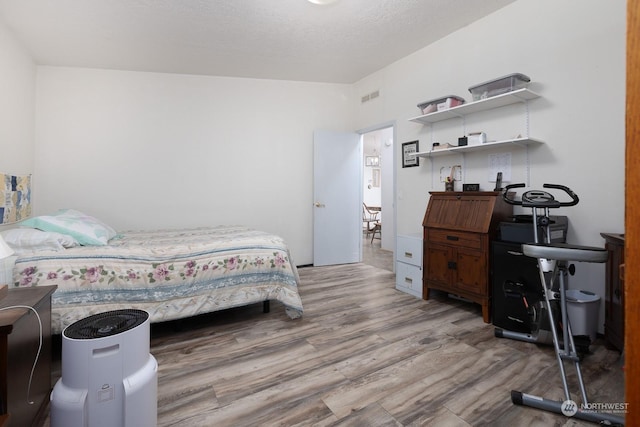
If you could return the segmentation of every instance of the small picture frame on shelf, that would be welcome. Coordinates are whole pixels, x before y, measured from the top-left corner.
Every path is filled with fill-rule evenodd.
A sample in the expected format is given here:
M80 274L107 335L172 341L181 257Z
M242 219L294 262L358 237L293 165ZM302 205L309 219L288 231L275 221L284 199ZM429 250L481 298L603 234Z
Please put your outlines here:
M419 152L419 140L403 143L402 144L402 168L419 166L419 157L414 155Z

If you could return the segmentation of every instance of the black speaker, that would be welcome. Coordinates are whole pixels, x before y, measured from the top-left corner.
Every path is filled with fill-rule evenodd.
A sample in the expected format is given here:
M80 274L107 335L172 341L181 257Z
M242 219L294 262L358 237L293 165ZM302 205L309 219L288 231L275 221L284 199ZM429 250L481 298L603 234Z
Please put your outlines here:
M532 327L539 313L540 302L544 299L538 268L537 260L523 254L519 243L492 241L492 314L493 324L497 327L515 332L532 333Z

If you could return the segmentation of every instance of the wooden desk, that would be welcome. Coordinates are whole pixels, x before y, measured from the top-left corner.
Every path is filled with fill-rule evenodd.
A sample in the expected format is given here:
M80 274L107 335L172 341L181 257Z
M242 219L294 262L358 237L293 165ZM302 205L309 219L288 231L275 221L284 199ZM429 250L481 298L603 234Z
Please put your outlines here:
M500 192L431 192L431 197L423 221L424 236L423 241L423 299L428 300L430 289L435 289L463 297L481 305L484 323L490 323L490 306L491 296L489 283L490 243L497 235L499 222L504 221L513 213L513 208L504 201Z
M51 297L57 286L44 286L42 287L16 288L10 289L7 296L0 301L0 309L18 305L34 307L41 319L43 338L41 352L33 376L30 392L28 395L30 374L38 350L39 340L39 327L37 318L31 310L24 308L18 308L0 311L0 408L0 415L9 414L11 426L41 426L46 417L51 387Z

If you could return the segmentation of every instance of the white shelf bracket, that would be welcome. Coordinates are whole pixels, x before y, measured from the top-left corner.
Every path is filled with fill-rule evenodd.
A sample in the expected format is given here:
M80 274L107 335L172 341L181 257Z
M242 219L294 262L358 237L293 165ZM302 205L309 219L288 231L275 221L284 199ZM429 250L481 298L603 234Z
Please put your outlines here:
M525 172L526 176L525 179L527 188L531 186L531 178L530 174L531 174L530 168L529 147L527 144L525 147Z
M431 173L431 188L432 190L435 188L434 183L434 171L433 162L433 158L432 156L428 156L429 160Z
M431 149L433 145L434 140L433 133L434 135L433 128L433 124L429 124L429 128L430 140L428 149L431 150Z
M466 167L465 158L465 154L464 152L460 154L462 154L461 169L461 173L462 183L465 183L466 181L466 177L465 179L466 173Z
M531 171L530 164L529 147L528 143L525 147L525 164L526 184L529 188L531 184ZM529 101L525 101L525 127L526 137L529 138L530 136L530 119Z
M529 112L529 101L525 101L524 103L525 107L525 129L526 137L529 138L530 136L530 131Z

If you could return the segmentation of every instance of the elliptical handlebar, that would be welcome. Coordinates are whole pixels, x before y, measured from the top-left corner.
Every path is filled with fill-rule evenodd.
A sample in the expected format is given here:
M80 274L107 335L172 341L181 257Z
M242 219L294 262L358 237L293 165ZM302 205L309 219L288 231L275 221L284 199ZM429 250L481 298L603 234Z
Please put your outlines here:
M516 205L525 207L544 208L557 208L577 205L580 202L578 196L569 188L563 185L543 183L543 188L548 188L561 190L571 198L571 201L566 201L562 202L555 199L553 195L545 191L533 190L523 193L521 200L517 200L510 197L509 190L517 188L521 188L527 186L523 183L519 183L515 184L511 184L506 186L502 195L505 202L512 205Z
M509 190L517 188L527 187L525 183L518 183L516 184L510 184L505 187L502 196L504 201L509 204L521 206L522 205L522 201L521 200L517 200L510 197L509 196Z
M579 200L578 196L569 188L563 185L557 184L543 184L543 188L550 188L559 189L563 191L569 195L572 199L572 201L570 202L561 202L561 206L573 206L578 204Z

